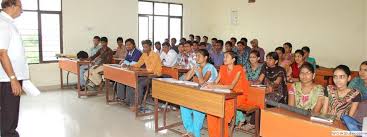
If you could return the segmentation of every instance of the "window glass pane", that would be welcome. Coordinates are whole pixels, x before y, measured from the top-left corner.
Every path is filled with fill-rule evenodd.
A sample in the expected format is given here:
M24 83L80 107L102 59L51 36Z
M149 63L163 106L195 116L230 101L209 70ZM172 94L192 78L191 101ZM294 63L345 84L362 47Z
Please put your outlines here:
M154 40L155 42L160 41L162 44L164 41L164 39L168 38L168 17L163 17L155 16L154 19Z
M139 2L138 7L139 14L153 14L153 3L151 2Z
M170 4L170 15L173 16L182 16L182 5L174 4Z
M42 37L42 47L43 61L49 61L56 60L56 56L55 55L60 53L60 18L59 14L43 14L41 15Z
M178 41L181 37L181 19L177 18L171 18L170 21L170 37L172 38L176 38Z
M168 4L164 3L155 3L154 6L154 14L157 15L168 15Z
M40 10L51 11L61 11L61 0L39 0L40 4Z
M23 0L21 1L23 10L37 10L38 9L38 5L37 0Z
M141 41L144 40L148 39L149 31L149 18L147 17L139 17L139 39L137 43L138 43L140 49L142 49Z
M27 58L28 63L39 63L39 46L38 27L38 13L36 12L23 12L22 15L15 20L15 23L21 35L25 49L25 53Z

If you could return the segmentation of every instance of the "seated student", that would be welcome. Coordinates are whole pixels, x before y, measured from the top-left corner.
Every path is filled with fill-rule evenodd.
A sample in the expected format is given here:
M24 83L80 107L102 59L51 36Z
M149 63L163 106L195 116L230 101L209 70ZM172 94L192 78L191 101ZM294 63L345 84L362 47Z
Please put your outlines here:
M195 42L192 42L191 48L191 52L196 53L198 51L199 47L199 43L197 41L193 41Z
M307 62L313 65L314 69L316 69L316 62L315 58L309 56L310 54L310 48L306 46L305 46L303 47L302 48L303 53L304 51L304 56Z
M126 57L127 51L125 45L123 43L123 39L122 37L118 37L117 40L117 45L118 45L116 49L116 52L113 57L115 58L124 59Z
M275 50L275 51L278 55L279 59L279 61L278 65L284 68L286 71L287 80L290 79L291 79L292 75L292 70L290 62L291 63L289 60L285 60L284 57L285 51L283 47L277 47Z
M260 53L256 50L252 50L250 53L249 59L249 63L245 66L245 69L247 74L247 78L251 84L254 84L258 79L260 75L261 70L263 65L262 63L259 63L260 57Z
M259 47L258 42L258 40L256 39L254 39L250 42L252 46L252 50L256 50L259 51L260 55L260 61L258 62L262 63L264 62L264 60L265 52L263 48Z
M94 36L93 41L93 45L94 43L93 47L90 48L90 56L92 56L96 54L101 47L100 42L101 38L98 36Z
M202 41L199 45L199 49L207 49L207 43L203 42Z
M283 48L285 49L284 59L290 61L291 63L291 65L294 61L294 58L292 52L292 44L288 42L287 42L283 44Z
M186 38L181 38L179 42L179 45L181 43L185 43L187 41Z
M190 42L196 41L194 40L194 36L195 35L191 34L190 33L188 41L192 41Z
M171 46L171 47L175 47L177 42L176 38L171 38L171 44L170 42Z
M232 42L228 41L225 43L225 52L232 51L234 50L232 50L233 48Z
M202 42L201 41L201 37L198 35L196 36L195 37L195 38L193 42L196 41L198 43Z
M170 49L170 44L168 43L163 43L162 46L162 51L160 57L161 61L163 65L168 67L172 67L176 64L177 58L177 53L172 49Z
M198 78L198 81L200 85L202 85L208 82L213 82L217 79L218 73L216 69L213 65L209 63L210 59L208 51L205 49L199 49L196 55L197 57L196 59L197 65L190 69L190 71L184 75L184 80L191 80L194 75ZM205 113L194 110L182 106L180 107L181 113L181 117L183 122L184 128L185 128L187 132L184 136L190 136L194 135L195 137L199 137L201 136L200 131L202 127L205 117Z
M160 42L158 40L157 43L156 41L154 45L155 49L155 52L160 55L162 51L162 46Z
M288 90L288 105L293 106L316 113L320 113L321 108L324 101L324 88L320 85L314 84L313 80L315 76L315 70L311 64L307 63L304 63L300 68L300 75L299 73L300 82L296 82L292 84L292 85Z
M350 81L351 77L351 72L348 66L343 65L339 65L334 69L333 74L333 80L335 84L336 85L331 85L327 86L327 91L326 89L324 95L325 93L324 105L322 111L323 114L326 114L335 115L339 120L342 115L346 115L353 116L358 106L358 104L361 100L361 96L358 90L356 89L352 89L347 87L347 83Z
M232 44L232 51L237 52L237 46L236 48L237 39L235 37L231 37L230 40L230 41Z
M208 51L211 52L213 50L215 49L213 49L216 44L218 41L218 39L217 38L213 38L212 37L211 42L212 47L210 49L208 46ZM223 47L223 44L222 45Z
M360 93L362 97L362 102L359 103L357 110L354 115L353 117L358 121L362 123L363 119L363 118L367 116L367 78L367 61L365 61L361 63L359 72L359 76L355 77L349 84L348 87L351 88L357 89Z
M143 42L142 40L143 50L144 52L137 63L133 65L132 64L133 69L137 69L145 65L146 70L149 72L154 73L152 74L155 76L150 76L149 80L148 77L139 77L138 80L138 104L141 104L144 94L146 90L145 90L150 83L152 77L158 77L162 75L162 66L160 58L158 54L152 51L152 42L149 40L144 40ZM135 103L135 94L133 89L131 88L127 88L127 98L126 102L131 106ZM132 107L129 107L134 111L138 111L133 109L135 109L136 108Z
M287 96L288 94L286 82L286 73L283 67L278 66L279 58L277 53L275 52L271 52L267 54L266 59L266 65L263 65L263 67L261 71L261 73L258 80L255 84L262 84L266 85L266 89L265 90L266 94L266 98L280 103L287 103Z
M220 40L214 43L212 51L210 51L210 55L211 59L214 64L215 67L219 67L219 66L223 65L224 54L222 50L223 50L223 42L224 41Z
M237 44L237 50L238 58L237 63L238 65L242 65L244 68L247 64L248 65L249 56L251 49L252 48L246 47L245 46L244 42L240 41Z
M194 52L193 53L191 48L192 42L190 41L185 41L187 42L183 43L183 49L182 54L181 52L177 59L177 62L175 66L177 67L184 68L188 69L193 67L194 65L195 67L196 62L195 57L196 59L196 56Z
M291 66L292 70L292 74L290 78L287 80L290 82L295 82L299 81L299 78L300 68L302 65L308 63L306 62L305 61L304 54L302 50L296 50L294 54L294 61L292 65Z
M127 54L124 61L120 62L120 64L124 67L130 66L136 64L139 60L142 54L142 52L138 49L136 47L135 41L132 39L130 38L126 40L125 43L127 51ZM122 100L125 99L126 92L125 88L127 87L124 85L119 83L118 85L117 83L117 96L118 100Z
M95 61L93 66L89 69L89 73L85 71L84 75L84 79L87 79L89 74L89 80L92 82L89 84L93 84L97 86L102 83L102 77L99 73L103 71L103 64L111 64L112 62L113 52L108 46L108 41L107 37L102 37L101 39L101 43L102 47L98 50L96 54L90 57L89 60ZM94 60L98 57L100 59L97 61Z
M235 52L231 51L227 52L225 52L224 65L221 66L219 71L219 75L217 79L216 78L215 83L207 85L208 88L221 88L230 89L235 92L243 92L243 95L240 95L237 99L237 105L242 105L246 103L247 99L247 92L249 88L249 82L247 81L245 72L243 70L242 66L238 65L236 65L236 60L237 56ZM220 118L208 114L207 116L208 124L208 128L209 136L212 137L219 137L220 135ZM226 112L224 123L225 121L225 125L229 123L234 115L233 109L234 105L234 101L233 99L231 100L226 100L225 103L225 114ZM228 127L224 127L224 136L227 137L228 135ZM239 119L244 119L244 115L239 115ZM241 114L243 113L237 112L237 114Z
M245 49L250 49L250 52L252 50L251 47L248 46L248 42L247 38L243 37L243 39L242 37L240 41L242 41L244 43Z
M212 49L213 45L209 43L208 42L208 37L207 36L203 36L203 42L207 45L205 46L208 51L210 52ZM200 45L201 45L201 44L200 43Z

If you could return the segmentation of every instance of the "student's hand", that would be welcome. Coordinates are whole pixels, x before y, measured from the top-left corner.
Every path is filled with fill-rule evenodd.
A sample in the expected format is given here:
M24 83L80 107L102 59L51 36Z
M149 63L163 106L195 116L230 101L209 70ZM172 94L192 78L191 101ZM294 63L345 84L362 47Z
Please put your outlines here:
M265 89L265 93L271 93L273 91L273 87L269 86L268 85Z
M129 66L125 64L120 65L123 67L121 68L127 68Z
M12 92L14 95L15 96L20 96L22 91L22 88L19 82L20 81L15 80L11 80L11 84Z

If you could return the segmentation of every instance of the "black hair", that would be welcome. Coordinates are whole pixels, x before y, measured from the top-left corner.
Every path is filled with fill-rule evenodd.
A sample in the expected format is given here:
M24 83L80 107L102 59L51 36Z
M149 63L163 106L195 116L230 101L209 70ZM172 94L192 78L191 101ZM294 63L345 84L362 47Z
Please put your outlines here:
M232 47L233 46L231 42L229 41L228 41L224 44L227 45L228 44Z
M248 39L244 37L243 38L242 37L240 41L244 41L242 42L246 43L248 42Z
M87 52L83 51L79 51L77 54L77 59L87 59L89 56Z
M198 53L204 56L204 57L207 56L207 58L206 62L212 64L213 64L212 60L211 60L209 52L205 49L200 49L195 53Z
M194 37L194 35L192 34L190 34L189 37Z
M15 6L16 5L16 1L18 0L2 0L1 5L2 9L9 8L7 7Z
M257 50L251 50L250 54L254 54L258 57L260 57L260 52Z
M193 45L191 41L187 41L183 43L183 45L188 44L191 46Z
M206 36L204 36L202 37L208 39L208 37Z
M352 75L351 74L351 71L349 67L345 65L338 65L335 69L334 67L333 73L337 70L341 70L345 72L347 75L348 76Z
M279 57L277 53L275 52L269 52L266 56L266 57L270 57L275 60L278 61L279 61Z
M125 42L125 46L127 42L129 42L135 46L136 45L134 39L129 38L129 40L128 38Z
M236 45L241 44L244 46L245 46L245 45L243 41L240 41L236 43L238 44Z
M223 54L228 54L233 58L235 59L234 64L235 65L237 65L238 56L236 52L230 51L228 51Z
M104 42L108 42L108 38L106 37L101 37L101 39L100 40Z
M102 39L98 36L94 36L93 39L96 39L100 41Z
M200 42L199 46L200 45L201 46L202 45L206 46L207 44L204 42Z
M290 48L292 48L292 44L288 42L287 42L282 45L286 45Z
M152 46L152 44L151 40L144 40L142 41L142 45L148 44L146 45L151 46Z
M197 41L193 41L192 44L199 44L199 42Z
M170 47L171 46L170 43L166 42L165 41L162 45L162 46L166 46Z
M161 44L158 40L157 43L156 41L154 45L158 45L157 44L161 45Z
M223 48L223 44L224 44L223 40L217 40L217 44L218 42Z
M118 41L122 41L123 43L123 38L122 37L118 37L117 40Z
M310 53L310 48L308 46L304 46L303 48L302 46L302 50L307 52Z
M215 38L210 39L212 40L219 41L217 40L219 39Z
M180 41L187 41L186 38L181 38Z
M303 56L304 56L304 52L301 50L299 49L295 51L295 55L297 53Z
M230 40L235 40L233 41L237 42L237 39L234 37L230 38Z
M278 47L274 50L276 51L279 50L284 54L285 53L285 49L282 47Z
M171 42L172 40L176 40L177 42L177 39L175 38L171 38Z
M312 72L313 73L315 73L315 69L312 64L306 62L302 64L300 68L300 69L305 68Z
M362 62L360 66L365 65L367 65L367 61L363 61L365 62Z

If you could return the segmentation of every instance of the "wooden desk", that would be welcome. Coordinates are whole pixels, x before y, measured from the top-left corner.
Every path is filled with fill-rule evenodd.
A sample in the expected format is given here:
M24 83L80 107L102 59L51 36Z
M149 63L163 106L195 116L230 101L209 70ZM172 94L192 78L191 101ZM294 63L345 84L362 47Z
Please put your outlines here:
M147 72L146 69L139 69L133 70L126 68L117 67L113 65L109 64L104 64L103 67L105 81L106 93L106 102L107 104L111 102L116 102L115 98L114 96L111 100L109 96L110 80L112 80L122 84L126 85L135 89L134 91L135 93L135 100L136 116L141 116L139 115L138 102L138 77L143 76L148 76L152 73Z
M67 75L67 85L69 84L68 77L70 72L76 75L77 75L77 87L78 97L83 96L88 94L84 93L81 93L80 86L80 66L83 65L88 65L91 63L88 61L78 61L64 58L60 58L62 59L59 59L60 77L60 85L62 89L64 88L63 79L63 70L68 72Z
M180 75L181 74L186 73L191 69L178 68L168 67L162 66L162 74L165 74L170 76L175 79L179 79Z
M234 110L234 119L235 117L237 107L236 106L236 102L237 96L242 93L217 93L208 91L204 91L200 90L196 87L192 87L184 85L178 84L169 83L158 79L153 79L152 84L152 95L154 99L155 106L154 109L155 131L157 132L161 130L168 129L173 128L171 127L177 126L177 123L170 125L166 126L166 122L164 119L163 127L158 127L158 100L166 101L175 104L187 107L196 110L203 112L207 114L213 115L221 118L221 135L223 136L224 132L223 131L226 126L224 122L225 114L225 101L228 99L235 99Z
M333 125L328 125L311 121L310 118L299 114L282 109L276 108L269 109L262 109L261 112L260 136L265 137L331 137L331 131L343 131L347 129L345 127L340 120L334 121Z

